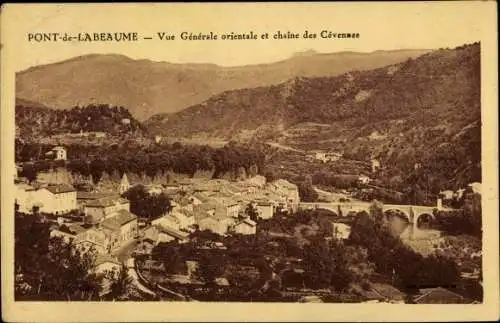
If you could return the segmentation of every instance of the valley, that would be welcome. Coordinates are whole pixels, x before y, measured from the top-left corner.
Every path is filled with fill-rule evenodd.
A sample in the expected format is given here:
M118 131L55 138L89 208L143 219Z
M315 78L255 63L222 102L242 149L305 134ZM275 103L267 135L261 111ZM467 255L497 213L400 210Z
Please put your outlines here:
M462 303L482 302L481 225L481 144L480 43L472 43L455 48L430 51L380 51L364 54L348 52L330 54L300 53L285 61L269 64L228 68L210 64L175 64L137 60L120 55L88 55L53 64L30 68L17 74L15 165L16 211L20 237L35 236L46 249L52 242L64 249L66 238L96 249L95 267L113 265L121 278L110 278L112 287L124 283L131 274L133 286L116 293L90 292L94 300L140 299L223 301L304 301L313 296L325 302L417 302L426 292L424 287L444 288ZM17 242L23 252L36 251L35 257L20 261L26 285L36 285L44 273L31 268L38 260L50 268L59 255L48 256L33 240L31 248L24 248ZM33 289L18 292L20 299L38 298ZM47 286L42 297L61 297ZM93 286L97 278L80 278ZM66 291L66 297L88 297ZM380 293L383 288L392 290L388 294ZM84 259L91 251L81 251Z

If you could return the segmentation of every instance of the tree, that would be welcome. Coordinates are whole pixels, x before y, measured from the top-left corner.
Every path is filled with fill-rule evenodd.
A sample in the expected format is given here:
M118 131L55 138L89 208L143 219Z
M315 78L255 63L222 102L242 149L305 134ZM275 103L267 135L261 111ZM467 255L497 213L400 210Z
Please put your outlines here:
M170 211L172 207L169 198L164 194L150 194L147 190L143 185L138 185L131 188L122 196L130 201L130 211L135 214L140 218L149 220L150 221L162 216Z
M15 300L98 300L102 277L93 272L94 255L92 251L81 253L71 243L67 243L58 237L49 238L49 225L39 221L37 216L18 215L15 219L15 272L16 276L15 285Z
M166 273L170 274L174 274L178 273L183 266L185 261L183 256L180 251L180 247L177 243L173 242L167 243L160 243L157 247L153 249L153 257L156 259L161 259L163 262L164 269Z
M309 184L305 182L303 182L298 185L298 189L300 198L301 201L308 202L313 202L317 200L318 198L318 194L312 185Z
M102 177L103 174L105 169L105 164L103 160L100 159L96 159L91 162L89 166L90 170L90 175L92 175L92 178L95 185L97 185Z
M259 213L255 206L251 203L248 203L246 207L244 212L245 216L250 218L253 221L257 222L259 218Z
M105 277L109 279L111 282L109 289L109 293L105 297L112 300L127 300L129 297L128 293L129 293L131 287L133 282L132 277L128 274L128 270L123 263L118 271L115 269L106 273Z
M303 262L305 267L306 276L305 281L306 286L316 289L323 288L331 288L337 291L343 291L347 289L353 280L353 274L347 266L348 260L346 251L342 244L335 240L328 242L321 238L313 239L313 241L304 247L304 258Z
M213 286L215 285L215 280L222 274L223 270L223 258L219 255L211 255L206 253L201 256L198 265L198 267L195 273L195 277L204 282L206 285Z
M393 278L394 282L401 288L406 289L416 286L449 286L458 280L458 271L454 262L444 258L436 256L432 256L425 257L417 253L403 243L399 237L393 235L383 221L378 221L371 216L363 215L359 215L354 222L351 228L351 233L346 243L350 245L360 246L368 251L368 260L374 263L376 271L381 274Z
M25 164L22 169L22 170L19 175L22 177L24 177L31 183L37 180L37 171L36 167L32 164Z

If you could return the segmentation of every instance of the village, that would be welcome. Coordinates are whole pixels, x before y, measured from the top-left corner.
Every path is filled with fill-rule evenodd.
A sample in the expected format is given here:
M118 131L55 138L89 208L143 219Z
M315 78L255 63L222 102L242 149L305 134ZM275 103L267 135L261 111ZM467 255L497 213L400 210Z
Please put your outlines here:
M66 242L71 242L82 254L91 251L96 255L94 268L97 273L128 271L137 288L148 295L153 295L160 284L192 295L198 293L198 289L185 290L187 286L197 286L201 283L196 273L201 252L217 258L222 250L238 248L225 245L223 241L239 244L233 237L254 236L269 249L257 256L275 265L279 263L288 268L289 292L282 293L280 297L292 293L294 299L302 297L304 301L318 301L317 293L306 289L294 287L296 275L305 275L300 257L273 253L276 244L285 243L286 248L303 248L306 235L320 233L327 239L348 239L351 230L352 214L342 218L332 218L330 214L315 213L319 221L303 220L304 213L300 213L306 203L301 203L298 186L283 179L266 180L264 176L258 175L239 181L220 179L182 177L152 180L133 174L123 173L120 178L103 177L98 185L93 185L91 180L82 185L82 179L71 175L64 167L38 174L36 181L29 182L26 178L16 177L16 210L21 213L38 215L51 224L50 237L61 237ZM226 279L232 275L227 268L246 271L250 269L258 273L246 273L244 279L255 280L264 279L269 269L256 268L255 259L246 259L242 264L225 261L226 274L213 278L217 288L227 289L236 282ZM153 204L162 199L169 202L162 207L157 205L151 206L152 213L140 216L131 212L137 200L125 198L131 191L137 191L146 196L153 197ZM360 300L403 302L404 294L385 284L379 284L376 294L363 292ZM175 269L165 267L165 258L173 255L163 254L165 246L176 246L186 254L199 254L183 259L181 267L177 264ZM342 157L342 153L313 151L307 156L322 163L335 162ZM56 146L44 154L46 159L62 162L67 160L66 147ZM457 192L447 191L440 195L445 202L456 196ZM368 185L371 179L362 173L356 180L362 185ZM341 195L332 195L339 202L348 202L352 196ZM372 173L376 172L381 165L377 160L371 160ZM275 279L270 276L263 284L267 287ZM481 190L478 182L472 186L475 191ZM172 299L186 299L186 296L176 296ZM175 292L167 288L169 296ZM287 214L300 216L286 218ZM316 188L319 193L329 193ZM387 296L381 290L389 290ZM108 291L103 288L102 295Z
M61 237L67 242L71 242L81 251L95 250L98 255L95 265L98 271L105 271L124 264L129 258L134 250L151 250L160 243L170 242L185 243L189 241L190 234L195 231L208 231L221 236L227 236L232 234L255 235L257 230L257 223L244 212L251 205L260 219L271 219L277 210L294 212L297 208L300 199L297 186L284 180L267 183L263 176L257 176L246 181L230 182L226 180L192 179L187 178L170 183L144 185L140 178L133 176L131 182L125 173L117 185L110 181L103 180L99 187L92 189L76 190L67 179L53 173L39 174L37 181L30 184L23 178L16 178L16 205L19 212L40 214L53 223L50 235ZM134 186L141 186L151 195L167 195L170 201L170 207L167 212L147 221L130 212L130 201L121 196ZM66 160L66 148L57 146L47 153L47 157L57 161Z

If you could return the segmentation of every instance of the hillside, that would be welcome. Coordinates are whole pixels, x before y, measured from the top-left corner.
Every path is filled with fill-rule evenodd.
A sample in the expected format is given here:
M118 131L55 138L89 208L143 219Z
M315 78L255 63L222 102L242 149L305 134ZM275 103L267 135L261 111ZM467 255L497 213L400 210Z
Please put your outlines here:
M299 77L278 85L230 91L217 95L202 103L170 116L154 116L145 125L152 133L167 133L172 136L187 137L191 136L246 140L250 139L271 140L279 144L301 149L323 148L343 150L347 157L359 160L367 160L373 157L380 159L383 165L391 164L393 170L386 175L395 181L410 174L417 162L427 166L430 174L436 173L443 175L433 183L436 187L452 183L480 180L480 136L481 125L480 102L480 44L476 43L452 49L441 49L404 62L368 71L354 71L335 77L307 78Z
M96 102L103 102L118 106L126 106L135 118L142 120L160 113L172 113L202 102L214 95L228 90L278 84L297 76L309 77L318 76L335 76L355 69L360 70L371 69L403 61L410 57L416 57L427 52L427 50L401 50L397 51L378 51L371 53L346 52L326 54L319 54L312 52L301 53L286 60L274 63L236 67L223 67L212 64L174 64L166 62L155 62L148 60L134 60L122 55L106 55L94 54L77 57L57 63L33 67L16 74L16 96L25 99L37 102L56 109L64 109Z
M58 135L76 134L94 132L103 132L112 135L129 135L133 134L138 135L145 133L143 126L134 118L133 118L128 110L122 107L111 107L108 105L90 105L83 107L75 107L71 109L59 110L50 109L36 102L16 98L16 104L15 115L17 135L24 139L34 139Z

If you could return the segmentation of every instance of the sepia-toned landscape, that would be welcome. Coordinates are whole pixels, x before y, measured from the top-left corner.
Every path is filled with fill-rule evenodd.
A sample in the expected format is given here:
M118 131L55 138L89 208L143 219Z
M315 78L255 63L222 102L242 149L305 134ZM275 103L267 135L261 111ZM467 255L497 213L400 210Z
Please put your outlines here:
M117 54L91 54L24 70L16 73L15 200L15 301L156 301L459 304L483 303L481 179L481 84L480 42L455 47L418 50L380 50L370 53L305 51L279 62L228 68L213 64L177 64L133 59Z

